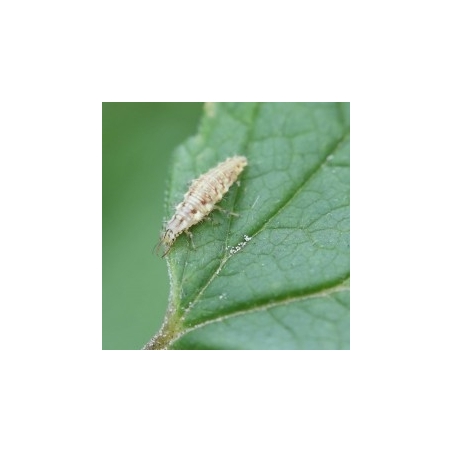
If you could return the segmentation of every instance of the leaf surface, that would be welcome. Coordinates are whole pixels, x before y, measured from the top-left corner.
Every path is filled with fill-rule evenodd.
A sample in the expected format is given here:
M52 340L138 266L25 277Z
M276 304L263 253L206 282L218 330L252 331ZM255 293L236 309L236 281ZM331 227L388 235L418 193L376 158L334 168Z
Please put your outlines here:
M249 161L247 167L219 204L224 209L237 213L237 217L215 211L210 215L211 221L205 221L191 228L195 250L184 234L178 238L167 257L171 283L170 303L166 320L160 332L145 348L199 349L349 349L349 131L349 103L240 103L235 104L207 104L199 133L176 150L167 196L166 209L168 219L174 212L174 206L182 200L190 181L232 155L245 155Z

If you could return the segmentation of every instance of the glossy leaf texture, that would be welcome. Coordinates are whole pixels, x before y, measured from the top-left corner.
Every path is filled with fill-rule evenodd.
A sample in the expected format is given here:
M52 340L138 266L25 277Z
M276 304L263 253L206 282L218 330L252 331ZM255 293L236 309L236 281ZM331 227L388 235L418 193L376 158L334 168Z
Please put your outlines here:
M205 221L192 228L194 249L186 235L179 236L167 257L171 283L170 303L166 320L160 332L145 348L193 349L350 349L349 277L350 273L349 245L350 193L349 173L350 129L349 103L239 103L235 104L207 104L198 135L190 139L175 152L167 196L166 209L168 219L174 212L174 206L181 201L191 181L231 155L245 155L249 164L218 206L236 213L238 217L215 211L209 216L212 221Z

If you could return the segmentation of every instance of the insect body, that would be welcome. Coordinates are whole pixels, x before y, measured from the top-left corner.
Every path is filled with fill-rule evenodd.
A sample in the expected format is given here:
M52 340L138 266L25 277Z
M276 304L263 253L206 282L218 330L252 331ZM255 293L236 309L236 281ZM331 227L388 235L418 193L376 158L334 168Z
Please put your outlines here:
M174 215L168 222L163 233L162 233L158 247L163 244L165 247L164 257L169 251L176 238L183 232L188 232L188 229L199 222L211 212L236 180L247 164L247 159L242 156L234 156L217 165L217 166L201 176L192 183L182 202L176 208Z

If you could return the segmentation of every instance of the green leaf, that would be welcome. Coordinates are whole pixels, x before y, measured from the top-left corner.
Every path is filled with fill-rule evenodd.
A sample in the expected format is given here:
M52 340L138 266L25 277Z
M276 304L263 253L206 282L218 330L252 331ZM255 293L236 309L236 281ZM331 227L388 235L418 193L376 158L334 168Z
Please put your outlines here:
M191 228L195 250L184 234L177 239L167 258L171 284L170 306L161 332L144 348L197 349L349 349L349 103L240 103L235 104L207 104L199 133L176 150L167 197L166 210L168 219L174 212L174 206L181 201L191 181L231 155L245 155L249 164L219 205L224 209L238 213L239 218L215 211L211 215L212 221L203 222Z

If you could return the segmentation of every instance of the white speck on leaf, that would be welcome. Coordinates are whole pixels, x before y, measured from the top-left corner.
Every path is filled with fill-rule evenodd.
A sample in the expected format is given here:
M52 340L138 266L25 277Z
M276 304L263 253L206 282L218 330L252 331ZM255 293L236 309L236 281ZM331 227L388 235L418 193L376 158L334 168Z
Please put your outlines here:
M247 242L251 240L251 237L244 235L244 241L241 242L237 245L230 248L229 252L231 255L236 253L243 249L246 246Z

